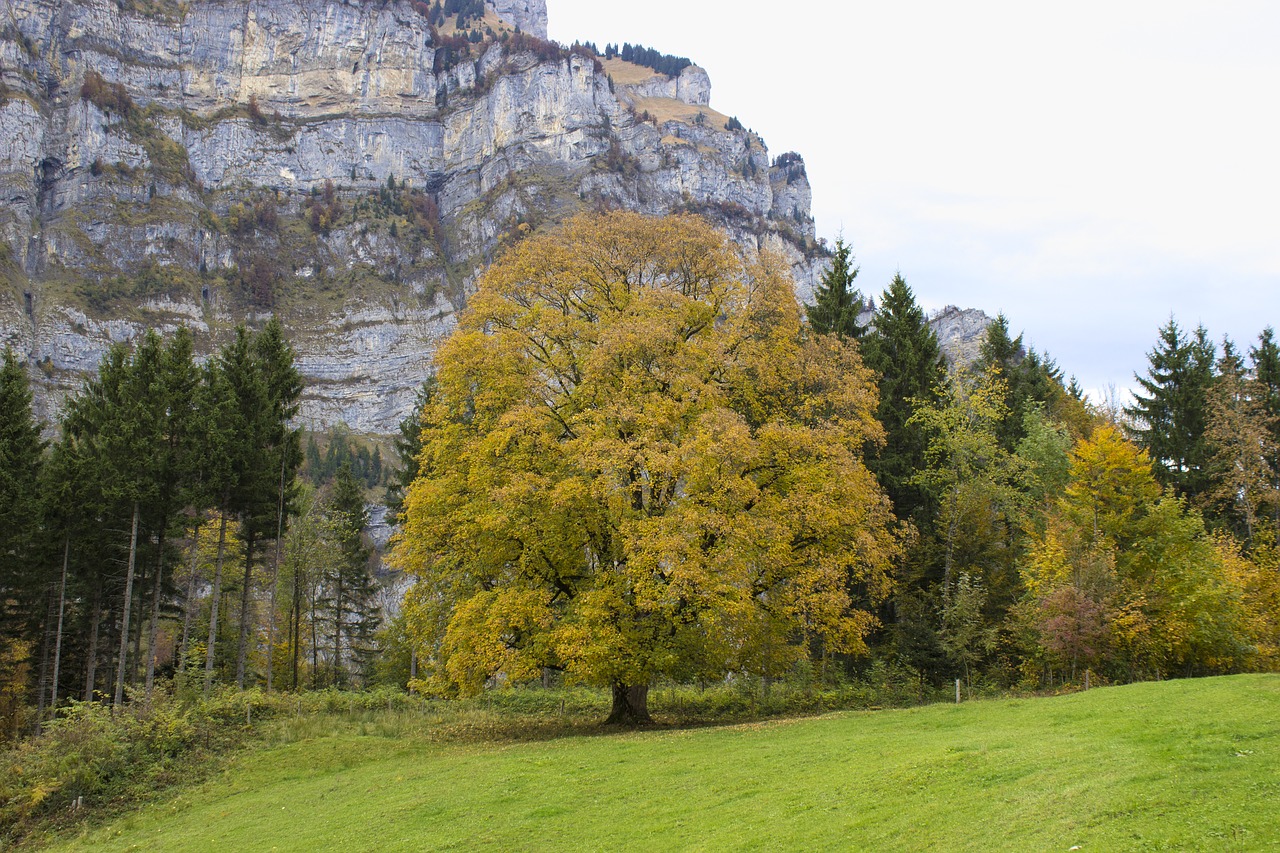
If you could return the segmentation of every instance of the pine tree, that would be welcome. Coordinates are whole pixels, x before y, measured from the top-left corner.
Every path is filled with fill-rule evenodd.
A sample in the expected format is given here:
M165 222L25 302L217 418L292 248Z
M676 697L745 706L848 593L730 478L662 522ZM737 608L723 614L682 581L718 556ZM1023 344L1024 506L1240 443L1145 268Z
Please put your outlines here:
M1052 361L1025 347L1022 334L1011 339L1007 317L1002 312L986 331L975 370L979 372L994 371L996 377L1005 384L1006 392L1004 403L1007 414L997 431L1005 450L1012 452L1026 435L1024 427L1028 413L1038 406L1046 406L1051 417L1057 417L1067 394L1062 384L1062 376Z
M145 692L149 699L154 688L158 632L166 572L166 546L181 511L191 504L196 486L197 450L196 390L201 376L193 358L193 343L190 331L182 327L169 339L160 355L160 366L157 386L158 404L163 407L161 414L164 422L152 462L157 487L151 527L156 532L157 544L148 633Z
M911 289L899 273L884 292L870 330L863 342L864 361L878 375L880 398L877 415L886 432L886 442L869 461L869 465L890 497L900 518L910 518L925 501L924 491L913 481L914 474L924 466L927 438L920 430L906 426L919 406L935 401L946 379L946 364L937 339Z
M243 683L254 560L257 542L272 513L276 480L268 451L271 411L265 377L254 354L251 336L242 325L206 374L206 435L209 469L206 478L221 516L212 597L205 672L205 692L210 688L215 666L219 603L224 563L227 521L238 517L245 542L245 564L241 588L240 641L237 650L237 681Z
M116 708L123 703L128 661L128 646L132 635L135 598L134 582L138 574L140 543L148 540L143 517L150 519L159 498L160 480L157 463L166 425L167 411L160 380L162 343L158 334L148 331L131 355L125 343L112 346L99 368L97 376L87 382L83 393L69 402L63 429L72 434L85 463L81 470L91 477L96 502L105 508L107 529L128 531L123 589L111 590L120 600L119 642L113 698ZM113 587L119 576L101 578ZM97 594L106 593L106 587L99 583Z
M255 353L263 373L270 410L270 419L267 429L272 471L278 470L274 537L275 541L269 599L268 618L266 686L269 692L273 686L274 675L272 666L281 552L288 518L296 513L296 478L302 459L299 429L290 429L289 422L297 413L303 385L301 377L294 364L294 351L284 336L282 325L277 318L273 317L254 340ZM243 684L243 664L239 681Z
M53 640L50 677L41 694L41 711L45 707L44 696L48 696L47 707L56 708L61 694L62 674L72 669L63 666L66 629L76 614L74 607L68 613L68 603L74 604L77 591L83 596L82 577L85 573L83 544L89 523L98 513L85 493L85 478L79 470L79 458L72 437L64 430L60 441L54 446L42 468L39 489L43 505L46 530L56 561L56 604L52 612Z
M349 465L344 464L338 471L328 509L331 533L338 548L338 557L330 569L325 600L332 632L333 685L348 683L343 659L349 655L362 671L372 658L374 635L380 622L375 598L377 587L369 572L371 550L366 542L364 531L368 524L368 514L361 488Z
M43 562L42 508L37 485L42 466L45 446L32 411L32 398L24 368L6 346L0 368L0 659L13 660L17 642L39 636L39 627L47 610L49 585Z
M391 481L386 490L389 512L388 523L398 524L404 512L404 496L410 484L417 478L419 471L419 455L422 449L421 436L423 411L430 402L435 388L435 378L428 378L420 388L411 414L399 423L398 433L393 440L398 466L391 475Z
M866 327L858 324L858 318L864 308L862 295L853 285L859 271L858 267L852 266L851 247L844 243L843 238L837 238L836 245L831 267L824 275L814 294L815 304L804 306L810 326L817 334L835 334L842 339L859 339L866 333Z
M1224 340L1224 353L1218 364L1218 376L1209 393L1206 435L1208 452L1208 490L1200 497L1207 518L1216 525L1230 527L1248 549L1253 547L1258 520L1267 518L1266 507L1274 502L1277 473L1272 465L1276 447L1269 431L1257 384L1249 380L1244 369L1244 363L1229 340Z
M1149 453L1154 461L1157 475L1162 484L1175 488L1180 495L1193 499L1205 493L1209 486L1207 467L1209 456L1205 435L1208 418L1208 393L1214 381L1215 348L1202 326L1189 339L1172 318L1161 330L1159 343L1148 355L1149 365L1147 376L1134 376L1142 390L1134 395L1135 403L1124 410L1136 423L1130 430L1132 438Z
M1271 484L1271 510L1273 542L1280 546L1280 346L1276 342L1273 329L1267 326L1259 336L1259 345L1250 348L1251 379L1249 393L1258 406L1271 450L1265 457L1266 465L1274 475Z

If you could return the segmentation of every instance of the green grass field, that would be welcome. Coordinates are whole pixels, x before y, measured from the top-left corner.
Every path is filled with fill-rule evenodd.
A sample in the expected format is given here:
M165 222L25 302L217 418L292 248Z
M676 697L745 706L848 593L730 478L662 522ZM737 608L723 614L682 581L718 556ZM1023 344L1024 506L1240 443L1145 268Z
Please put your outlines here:
M1116 687L1056 698L989 701L725 727L610 734L502 744L439 744L423 738L387 738L354 731L245 752L224 774L178 797L86 833L56 849L183 851L412 851L437 849L598 850L738 849L1049 850L1253 850L1280 847L1280 676L1242 676Z

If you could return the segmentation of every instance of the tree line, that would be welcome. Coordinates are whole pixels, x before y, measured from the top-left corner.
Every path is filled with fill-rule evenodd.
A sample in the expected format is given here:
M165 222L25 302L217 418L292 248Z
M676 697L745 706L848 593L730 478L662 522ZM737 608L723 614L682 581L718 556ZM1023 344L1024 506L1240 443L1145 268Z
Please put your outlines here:
M976 364L949 366L909 285L897 275L874 303L859 292L853 251L841 239L811 306L797 307L788 273L775 259L747 255L697 217L650 218L617 213L584 217L515 245L487 273L395 441L396 466L337 431L322 449L291 424L303 389L280 323L237 332L202 365L186 330L115 346L64 409L56 442L42 440L22 365L7 351L0 375L0 662L10 723L28 706L38 719L70 697L119 703L167 678L194 696L221 684L286 690L392 682L434 695L458 695L521 682L586 682L613 690L615 722L645 720L649 684L753 676L764 684L802 672L837 681L875 670L934 687L959 677L974 686L1049 688L1091 676L1100 682L1275 668L1280 656L1280 350L1269 328L1247 350L1166 324L1129 408L1099 407L999 317L986 332ZM389 557L413 582L400 613L375 579L364 490L384 482L400 532Z
M806 312L814 331L856 341L879 381L879 418L889 438L867 460L912 536L877 642L879 653L935 681L956 676L1004 685L1078 680L1086 672L1116 680L1274 668L1280 660L1280 587L1276 549L1280 528L1280 350L1269 327L1244 354L1227 338L1217 348L1203 327L1188 334L1172 318L1161 330L1129 406L1109 409L1088 404L1074 380L1067 381L1052 360L1025 348L1002 314L987 330L976 365L948 368L906 282L896 276L868 323L848 245L838 240L833 263Z
M785 274L738 251L696 219L610 215L584 218L516 247L488 271L458 331L438 352L436 383L419 421L419 465L405 492L402 533L392 559L415 579L404 608L420 662L419 690L450 696L550 676L612 689L614 722L644 720L651 683L749 676L769 681L805 671L829 680L858 677L872 666L922 684L1050 688L1092 676L1096 683L1276 667L1280 636L1276 508L1280 435L1276 345L1268 329L1244 358L1228 341L1218 358L1203 329L1186 336L1171 320L1128 411L1094 407L1050 359L1026 347L1002 315L988 328L976 364L949 366L906 280L897 275L873 306L854 286L858 269L842 240L802 324Z
M101 699L118 707L134 689L149 698L159 677L178 678L190 690L206 694L216 684L283 686L342 684L365 673L378 613L368 546L361 533L367 522L363 491L347 462L321 496L299 480L300 431L291 425L303 387L281 325L274 319L255 333L240 326L214 357L199 365L186 328L164 339L152 330L133 344L113 344L98 369L65 404L56 441L48 444L33 416L25 369L7 348L0 376L0 561L4 690L34 707L38 719L66 698ZM7 709L16 725L17 702Z

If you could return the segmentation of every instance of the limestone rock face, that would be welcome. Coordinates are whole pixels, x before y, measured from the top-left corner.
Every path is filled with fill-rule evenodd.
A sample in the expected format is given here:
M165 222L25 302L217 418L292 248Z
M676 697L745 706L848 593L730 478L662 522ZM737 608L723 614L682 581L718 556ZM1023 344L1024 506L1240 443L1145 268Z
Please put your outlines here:
M201 354L211 353L239 322L259 323L277 313L288 330L308 386L300 419L316 428L345 422L356 433L391 433L411 407L438 341L452 329L480 273L505 246L583 209L620 208L654 214L691 210L709 217L745 247L779 252L791 263L801 295L809 293L828 253L815 239L807 175L798 154L772 160L762 140L710 109L710 80L696 65L672 79L631 65L635 86L615 85L598 57L546 43L546 0L487 0L489 10L508 25L431 28L422 4L401 0L6 0L0 45L0 337L28 358L41 417L53 423L64 395L78 386L113 341L129 340L148 327L193 329Z
M630 99L649 98L666 98L697 106L708 106L710 102L710 80L706 71L694 64L682 70L678 77L672 78L655 72L650 78L638 82L623 84L624 91Z
M938 338L941 349L952 365L970 365L979 358L979 351L987 329L995 320L978 309L962 309L955 306L947 306L929 316L929 323Z
M486 5L492 8L499 17L524 31L544 39L547 38L548 24L548 16L545 0L486 0Z

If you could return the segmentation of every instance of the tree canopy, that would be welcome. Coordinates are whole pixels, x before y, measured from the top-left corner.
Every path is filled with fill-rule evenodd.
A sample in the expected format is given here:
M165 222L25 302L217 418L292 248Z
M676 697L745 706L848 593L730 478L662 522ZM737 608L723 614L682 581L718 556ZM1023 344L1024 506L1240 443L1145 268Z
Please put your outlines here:
M396 561L418 578L405 606L437 689L474 692L491 679L528 680L547 667L614 690L614 722L646 719L645 693L652 678L782 671L817 642L832 650L859 654L874 623L873 608L889 594L896 542L890 505L862 461L863 447L882 441L876 387L855 348L833 336L812 335L802 326L789 279L774 259L746 257L706 222L692 217L651 218L620 213L574 219L559 230L517 245L486 273L459 326L437 355L437 386L424 407L420 474L408 490Z
M806 305L807 318L812 329L819 334L834 334L843 339L859 339L866 333L866 327L859 324L858 318L864 308L862 293L853 285L860 269L852 265L851 247L838 237L830 268L825 273L814 294L814 305Z

